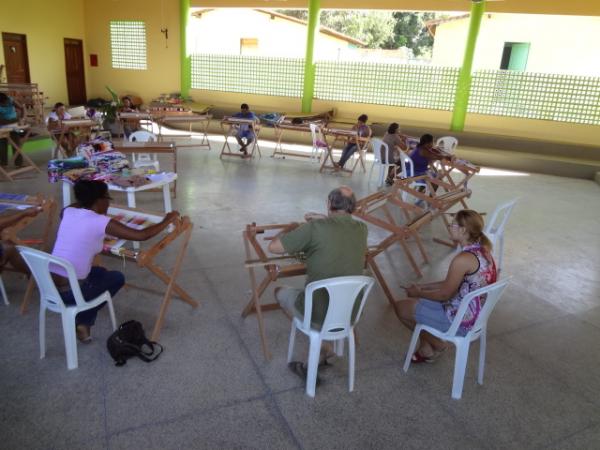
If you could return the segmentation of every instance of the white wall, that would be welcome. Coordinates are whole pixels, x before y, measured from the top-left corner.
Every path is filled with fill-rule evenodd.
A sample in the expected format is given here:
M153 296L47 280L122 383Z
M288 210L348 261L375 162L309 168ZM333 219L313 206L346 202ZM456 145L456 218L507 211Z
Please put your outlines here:
M600 17L510 14L485 14L481 25L474 60L473 70L490 69L499 69L505 42L523 42L530 43L529 55L526 72L534 72L596 76L600 76ZM447 66L461 66L469 23L469 18L441 24L437 27L434 44L432 61L434 65Z
M198 53L240 54L240 38L258 38L258 48L252 55L287 57L292 58L304 58L306 41L307 26L279 18L271 19L271 16L251 9L233 8L213 10L203 13L201 18L192 18L190 22L190 52ZM348 42L319 32L315 45L315 59L334 57L341 50L349 48Z

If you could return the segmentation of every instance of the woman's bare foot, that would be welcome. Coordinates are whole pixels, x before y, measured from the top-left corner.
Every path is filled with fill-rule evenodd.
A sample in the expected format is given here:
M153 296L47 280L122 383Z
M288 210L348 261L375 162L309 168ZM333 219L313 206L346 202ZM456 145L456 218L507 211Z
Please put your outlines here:
M78 340L83 343L89 343L91 340L91 333L90 326L81 324L77 325L76 326L76 335Z

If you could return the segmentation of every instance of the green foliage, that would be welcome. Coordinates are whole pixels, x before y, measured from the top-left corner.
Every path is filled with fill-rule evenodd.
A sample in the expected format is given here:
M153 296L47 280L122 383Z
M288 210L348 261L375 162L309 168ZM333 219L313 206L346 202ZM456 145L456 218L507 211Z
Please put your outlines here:
M321 25L365 42L368 48L396 49L405 46L412 50L415 57L430 52L433 44L433 39L426 30L425 21L435 18L435 13L392 12L386 11L324 10L319 17ZM308 20L308 10L278 10L278 12L303 20Z
M105 86L108 91L111 95L112 100L104 105L101 110L104 114L105 119L109 122L115 122L117 113L122 104L117 93L112 89L108 86Z

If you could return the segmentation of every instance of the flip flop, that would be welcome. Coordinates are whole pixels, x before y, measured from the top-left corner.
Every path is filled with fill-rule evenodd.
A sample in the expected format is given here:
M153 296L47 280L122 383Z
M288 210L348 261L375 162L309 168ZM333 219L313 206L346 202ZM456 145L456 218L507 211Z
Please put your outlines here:
M415 364L426 363L433 363L435 360L430 357L426 357L422 355L417 351L412 355L411 362Z
M306 382L307 378L307 368L303 362L299 361L293 361L289 363L288 362L288 366L292 372L299 376L302 380ZM316 385L319 386L321 382L320 378L317 375L316 381Z

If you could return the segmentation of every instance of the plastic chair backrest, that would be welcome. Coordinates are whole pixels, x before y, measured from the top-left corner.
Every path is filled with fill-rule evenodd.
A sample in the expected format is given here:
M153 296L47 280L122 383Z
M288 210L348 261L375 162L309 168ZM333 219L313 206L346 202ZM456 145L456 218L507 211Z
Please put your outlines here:
M310 329L313 301L313 292L322 288L326 289L329 295L329 304L326 315L321 330L321 336L325 339L335 340L347 335L358 321L361 315L366 300L374 283L374 278L363 276L345 276L326 279L313 282L308 284L305 289L305 307L303 323L303 328L307 330ZM351 322L354 305L360 294L361 295L359 308L353 324Z
M385 142L378 138L374 138L370 141L373 147L375 162L380 163L385 160L387 164L390 164L389 153L389 147ZM381 157L385 154L385 158Z
M489 237L495 236L503 233L506 224L508 219L518 200L518 197L512 200L498 206L496 208L492 214L484 229L484 233Z
M39 250L23 246L17 246L18 250L30 269L37 283L41 295L39 300L45 303L47 308L55 312L61 312L67 308L62 299L51 276L50 268L50 264L63 268L67 272L69 284L77 306L85 306L85 301L81 292L80 287L73 265L68 261Z
M130 134L129 139L130 142L156 142L157 140L157 136L152 133L144 130L140 130L134 132Z
M458 140L454 137L450 136L440 137L436 142L436 147L438 147L450 154L453 154L458 144Z
M414 176L414 167L412 159L408 154L404 152L400 152L401 171L400 178L409 178Z
M511 278L511 276L469 293L462 300L455 317L450 327L446 333L450 338L455 336L466 313L470 303L475 297L485 295L484 303L474 324L467 336L480 332L486 326L489 316L501 297Z

